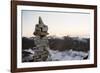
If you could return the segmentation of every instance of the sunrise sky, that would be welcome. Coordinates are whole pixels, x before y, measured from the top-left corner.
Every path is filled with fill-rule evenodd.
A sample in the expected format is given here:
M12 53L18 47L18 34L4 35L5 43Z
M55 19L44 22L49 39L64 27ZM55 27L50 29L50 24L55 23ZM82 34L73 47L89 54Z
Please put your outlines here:
M90 31L90 27L89 27L91 23L90 22L90 15L89 13L85 13L71 12L53 12L41 11L27 10L29 11L23 10L21 14L22 14L22 36L29 37L35 36L33 34L35 26L38 22L39 17L40 15L42 19L44 23L44 24L48 25L48 29L49 35L55 35L60 37L69 35L70 36L85 37L89 37Z

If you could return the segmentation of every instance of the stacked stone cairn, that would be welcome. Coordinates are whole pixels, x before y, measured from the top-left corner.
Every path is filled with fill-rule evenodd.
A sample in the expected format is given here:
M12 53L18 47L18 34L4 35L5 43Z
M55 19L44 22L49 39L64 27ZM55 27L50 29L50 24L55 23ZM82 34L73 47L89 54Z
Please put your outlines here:
M47 32L48 30L48 26L44 24L41 17L39 17L39 21L38 24L36 24L34 33L33 33L35 36L34 40L36 47L35 53L34 54L33 59L35 62L44 61L51 60L50 57L51 56L49 50L49 44L47 36L49 33Z

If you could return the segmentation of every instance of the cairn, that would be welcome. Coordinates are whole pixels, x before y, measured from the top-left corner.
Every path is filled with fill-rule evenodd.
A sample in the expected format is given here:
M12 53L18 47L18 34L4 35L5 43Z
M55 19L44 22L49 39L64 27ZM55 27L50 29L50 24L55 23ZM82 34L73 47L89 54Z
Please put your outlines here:
M41 17L39 17L39 21L38 24L35 25L35 30L33 34L35 35L34 41L36 46L35 55L34 53L33 59L35 62L42 61L48 61L46 60L50 59L49 45L48 39L47 36L49 33L47 32L48 30L48 26L44 24Z

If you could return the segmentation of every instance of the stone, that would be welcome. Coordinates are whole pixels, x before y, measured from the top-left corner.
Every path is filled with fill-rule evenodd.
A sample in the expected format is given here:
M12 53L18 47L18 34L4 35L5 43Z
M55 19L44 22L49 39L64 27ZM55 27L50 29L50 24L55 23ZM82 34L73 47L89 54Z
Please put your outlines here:
M50 59L49 45L48 39L47 36L49 33L47 32L48 30L48 26L44 24L41 17L39 17L39 21L37 25L36 23L35 29L34 36L35 34L34 40L37 50L35 50L35 53L33 57L33 61L37 61L35 62L42 61L47 61L48 59L49 57Z
M48 26L44 24L41 17L39 17L39 21L37 25L36 23L35 30L35 32L33 34L37 36L44 36L48 35L48 31L47 33L48 29Z

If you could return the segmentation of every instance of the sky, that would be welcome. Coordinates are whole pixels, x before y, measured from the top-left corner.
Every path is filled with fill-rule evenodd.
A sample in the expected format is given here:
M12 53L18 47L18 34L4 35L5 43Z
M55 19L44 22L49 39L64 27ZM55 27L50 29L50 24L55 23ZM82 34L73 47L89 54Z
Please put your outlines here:
M60 37L64 36L68 36L83 37L89 37L90 31L90 24L91 26L90 19L90 15L89 13L85 13L69 12L55 12L55 11L53 12L43 11L27 10L22 10L21 12L22 16L21 14L22 23L21 21L22 25L22 36L29 37L35 36L33 34L33 33L35 30L35 25L38 24L39 17L40 15L42 19L44 23L44 24L48 26L48 30L49 36L55 36L53 35Z

